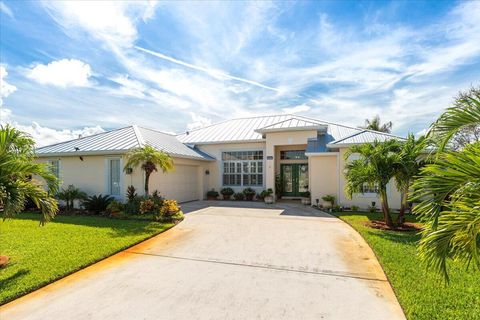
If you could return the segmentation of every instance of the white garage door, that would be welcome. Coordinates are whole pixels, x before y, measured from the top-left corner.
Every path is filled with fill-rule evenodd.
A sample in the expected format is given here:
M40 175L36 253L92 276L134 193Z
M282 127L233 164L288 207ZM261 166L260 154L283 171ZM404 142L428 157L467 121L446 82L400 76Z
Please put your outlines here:
M198 190L198 166L176 165L174 172L170 172L165 174L161 173L154 173L151 178L150 187L150 191L158 190L160 194L168 199L174 199L180 202L190 201L199 199Z

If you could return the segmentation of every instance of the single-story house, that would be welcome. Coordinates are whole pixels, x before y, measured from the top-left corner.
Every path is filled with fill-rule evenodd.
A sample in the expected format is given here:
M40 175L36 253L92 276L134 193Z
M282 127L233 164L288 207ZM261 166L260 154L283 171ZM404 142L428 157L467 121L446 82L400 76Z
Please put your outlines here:
M258 192L270 188L275 189L276 175L283 183L282 197L287 198L299 198L303 192L310 191L313 205L325 195L334 195L339 205L367 207L375 201L378 208L380 204L375 188L366 185L363 193L354 195L353 199L348 199L344 191L345 181L343 173L345 165L344 155L350 146L379 140L404 139L393 135L295 115L272 115L228 120L198 129L174 135L134 125L98 134L39 148L36 151L40 161L49 163L64 187L72 184L90 194L109 194L123 201L128 186L133 185L139 194L143 193L144 175L141 169L123 170L126 153L132 148L148 144L171 155L175 165L175 171L168 173L155 172L150 179L150 190L158 190L161 195L183 202L204 199L208 190L230 187L238 192L249 186ZM391 208L400 208L400 194L391 182L388 189Z

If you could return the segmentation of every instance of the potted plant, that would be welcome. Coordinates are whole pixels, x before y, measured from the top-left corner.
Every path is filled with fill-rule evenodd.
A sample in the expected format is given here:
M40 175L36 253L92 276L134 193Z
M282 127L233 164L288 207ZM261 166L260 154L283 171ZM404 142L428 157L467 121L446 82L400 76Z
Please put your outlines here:
M234 194L234 190L232 188L226 187L227 188L222 188L220 192L222 195L224 200L230 200L231 196Z
M330 208L333 208L335 204L335 196L331 195L325 195L327 196L323 196L322 199L324 201L330 203Z
M311 197L311 195L309 191L306 191L301 193L301 198L302 196L301 203L304 205L310 205L311 203L310 195Z
M253 189L249 187L243 190L243 192L247 201L253 201L254 198L256 194L256 191Z
M270 187L269 189L262 191L260 195L260 198L262 198L266 204L272 204L274 202L273 191Z
M239 201L243 201L245 198L245 197L244 193L240 192L236 193L233 196L235 200Z
M217 200L217 199L219 195L219 193L213 189L207 192L207 200Z

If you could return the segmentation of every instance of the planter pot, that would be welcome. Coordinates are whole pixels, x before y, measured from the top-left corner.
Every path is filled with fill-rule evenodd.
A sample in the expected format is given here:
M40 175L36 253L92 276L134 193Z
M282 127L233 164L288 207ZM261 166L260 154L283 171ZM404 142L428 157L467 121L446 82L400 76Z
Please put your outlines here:
M245 196L247 201L253 201L253 199L255 195L253 194L246 194Z
M223 200L231 200L231 195L221 195L223 196Z
M310 205L311 203L311 202L310 198L302 198L301 201L302 204L305 205Z
M273 196L267 196L264 198L264 202L267 204L273 204L274 200Z
M217 197L211 196L207 196L207 200L217 200Z

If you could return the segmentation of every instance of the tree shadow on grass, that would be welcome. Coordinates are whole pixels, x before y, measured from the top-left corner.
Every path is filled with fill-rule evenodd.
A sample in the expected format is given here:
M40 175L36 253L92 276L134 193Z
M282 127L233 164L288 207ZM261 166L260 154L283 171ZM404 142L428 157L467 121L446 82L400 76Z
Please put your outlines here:
M135 219L113 219L105 216L85 215L57 215L53 220L46 225L48 227L49 224L64 224L84 226L96 228L107 228L111 229L111 235L115 237L122 237L143 234L154 234L164 230L168 224L159 223L154 221ZM34 213L23 213L12 218L15 220L23 220L40 221L40 214Z
M18 279L30 273L30 270L26 269L23 269L19 270L13 274L5 278L0 279L0 288L6 288L10 285L17 281L18 281Z
M420 237L419 232L415 231L388 231L376 229L366 230L370 237L379 237L386 240L393 242L409 244L414 244L419 241Z

